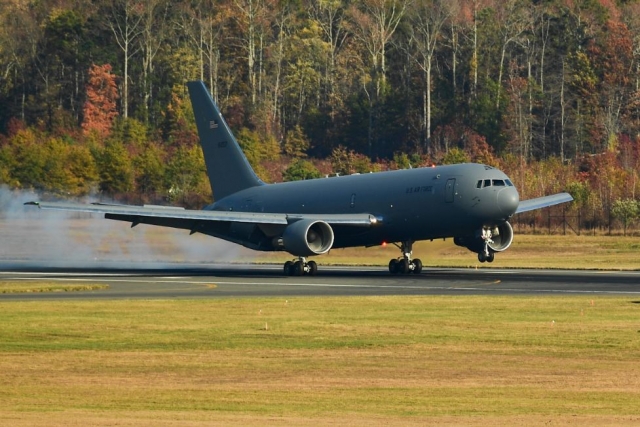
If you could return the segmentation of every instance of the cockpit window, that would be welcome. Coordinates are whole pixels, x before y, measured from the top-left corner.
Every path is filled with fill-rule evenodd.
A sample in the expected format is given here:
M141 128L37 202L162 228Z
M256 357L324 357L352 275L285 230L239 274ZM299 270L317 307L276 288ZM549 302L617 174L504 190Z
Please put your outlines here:
M502 187L506 186L510 186L510 187L514 186L512 182L508 179L492 179L494 180L488 179L484 179L486 180L478 180L476 186L478 189L493 186Z

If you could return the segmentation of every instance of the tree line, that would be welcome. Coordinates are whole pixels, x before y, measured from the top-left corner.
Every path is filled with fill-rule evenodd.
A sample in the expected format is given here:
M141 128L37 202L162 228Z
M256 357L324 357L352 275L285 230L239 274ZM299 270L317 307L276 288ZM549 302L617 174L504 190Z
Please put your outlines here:
M166 199L190 205L204 203L210 196L184 82L195 79L204 80L258 173L269 181L476 160L503 168L515 180L524 199L566 189L576 197L575 209L609 210L616 200L635 199L640 153L640 1L628 0L184 0L94 0L87 3L69 0L0 1L0 182L18 188L34 188L77 196L92 192L143 201Z

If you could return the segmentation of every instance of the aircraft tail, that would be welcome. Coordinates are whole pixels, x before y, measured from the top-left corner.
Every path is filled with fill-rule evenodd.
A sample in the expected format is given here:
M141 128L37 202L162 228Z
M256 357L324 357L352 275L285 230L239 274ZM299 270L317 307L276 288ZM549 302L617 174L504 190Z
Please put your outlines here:
M256 175L208 91L202 81L193 81L187 83L195 117L198 131L214 199L216 201L244 189L265 184Z

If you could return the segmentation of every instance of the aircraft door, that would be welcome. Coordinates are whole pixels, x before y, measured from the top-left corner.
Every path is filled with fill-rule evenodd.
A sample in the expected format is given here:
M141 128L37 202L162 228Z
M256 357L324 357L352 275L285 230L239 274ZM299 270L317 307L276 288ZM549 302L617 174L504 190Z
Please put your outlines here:
M454 197L457 191L456 178L452 178L447 180L445 188L445 202L447 203L451 203L454 201Z

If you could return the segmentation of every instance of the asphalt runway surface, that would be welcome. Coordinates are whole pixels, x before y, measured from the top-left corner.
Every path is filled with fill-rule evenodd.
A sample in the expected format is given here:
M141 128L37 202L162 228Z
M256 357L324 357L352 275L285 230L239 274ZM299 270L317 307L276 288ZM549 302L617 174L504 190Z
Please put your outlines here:
M107 284L109 289L90 291L0 294L0 301L17 300L150 299L207 298L298 296L370 296L403 295L603 295L637 297L640 301L640 271L611 272L607 271L540 270L517 270L490 268L474 269L439 268L425 268L420 275L392 275L384 267L337 267L321 266L317 276L284 277L281 265L181 264L158 267L133 268L125 266L106 265L76 268L56 266L45 267L15 264L0 264L0 283L22 281L57 282L64 284Z

